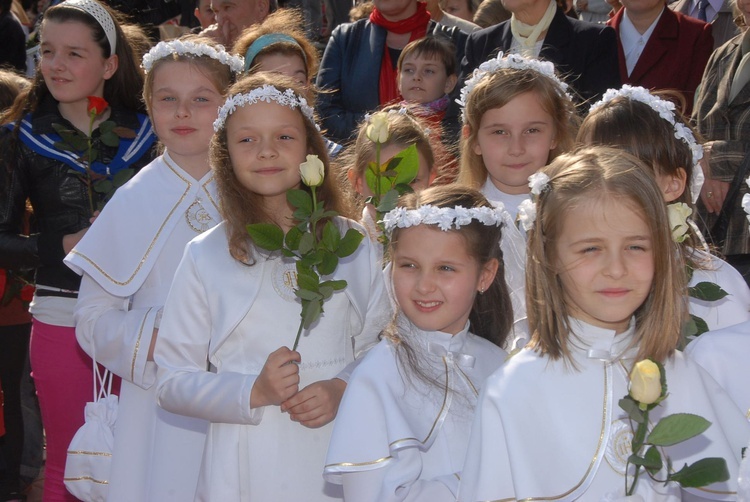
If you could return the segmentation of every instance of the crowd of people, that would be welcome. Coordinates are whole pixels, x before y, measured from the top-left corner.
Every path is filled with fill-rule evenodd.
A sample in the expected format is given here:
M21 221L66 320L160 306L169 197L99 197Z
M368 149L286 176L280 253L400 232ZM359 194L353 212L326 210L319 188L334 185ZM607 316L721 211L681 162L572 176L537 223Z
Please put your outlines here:
M43 501L78 501L66 488L78 482L106 484L106 501L211 501L750 500L750 464L743 459L750 433L750 144L750 31L746 31L747 1L698 0L559 3L553 0L454 1L380 0L357 5L337 1L201 0L181 6L183 29L137 24L138 4L72 0L24 7L18 0L0 0L0 397L0 502L23 500L40 467L45 438ZM65 474L70 455L89 455L69 449L103 369L114 375L110 391L118 402L108 479L75 478ZM707 424L687 434L672 418L698 417ZM652 368L649 397L639 390L642 367ZM174 7L153 6L145 18L155 20Z

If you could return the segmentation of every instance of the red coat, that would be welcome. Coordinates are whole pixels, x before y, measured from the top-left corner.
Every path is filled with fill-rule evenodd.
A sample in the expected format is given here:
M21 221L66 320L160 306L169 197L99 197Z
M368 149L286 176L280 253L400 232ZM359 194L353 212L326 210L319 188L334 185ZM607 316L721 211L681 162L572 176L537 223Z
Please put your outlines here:
M615 28L618 35L618 56L621 79L623 83L640 86L654 90L670 89L680 91L686 100L686 109L683 113L689 117L692 109L695 91L702 78L705 67L713 50L712 26L704 22L673 11L666 6L657 24L630 76L627 75L625 56L619 34L619 29L625 9L621 9L607 24Z

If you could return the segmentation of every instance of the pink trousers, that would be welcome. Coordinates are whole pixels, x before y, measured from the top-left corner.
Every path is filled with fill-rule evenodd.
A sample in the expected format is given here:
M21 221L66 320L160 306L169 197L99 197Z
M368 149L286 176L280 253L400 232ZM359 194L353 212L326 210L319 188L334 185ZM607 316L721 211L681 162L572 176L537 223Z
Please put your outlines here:
M92 360L78 345L75 335L75 328L49 325L33 319L30 347L30 360L41 411L43 425L46 432L47 451L43 498L44 502L72 502L78 500L68 493L63 483L63 478L67 449L71 439L84 422L84 407L93 397L93 381Z

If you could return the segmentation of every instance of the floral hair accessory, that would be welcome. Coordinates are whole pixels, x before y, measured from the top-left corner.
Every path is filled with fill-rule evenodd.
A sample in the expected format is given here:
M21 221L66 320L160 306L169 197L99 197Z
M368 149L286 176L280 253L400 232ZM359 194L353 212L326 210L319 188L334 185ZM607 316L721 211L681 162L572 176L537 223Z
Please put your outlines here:
M747 215L748 220L750 223L750 194L744 194L741 202L743 209ZM749 177L746 181L747 184L750 188L750 179Z
M156 61L174 54L180 55L207 56L229 66L232 71L237 74L242 72L244 67L244 61L242 57L233 55L225 51L223 47L219 45L217 49L210 45L202 43L197 43L189 41L172 40L165 42L160 42L150 50L143 58L141 66L147 74L152 68Z
M589 112L590 113L618 97L622 97L648 105L663 119L670 123L674 129L674 136L687 144L691 151L694 168L691 181L691 199L693 203L697 201L705 178L699 162L703 157L703 148L696 140L690 128L677 120L675 113L676 107L674 103L655 96L646 89L638 86L631 86L626 84L619 89L608 89L600 100L592 105Z
M402 207L395 208L384 215L383 220L385 231L389 236L395 228L407 228L421 224L436 225L443 231L454 229L458 230L462 227L470 224L473 219L487 226L501 226L503 221L502 208L498 209L491 207L482 207L466 208L461 206L451 207L438 207L430 205L425 205L415 209L409 209Z
M309 121L315 125L313 110L308 104L305 98L296 94L292 89L287 89L283 92L271 85L264 85L246 93L233 95L228 98L219 110L218 117L213 124L214 132L219 132L224 126L227 119L237 108L262 102L270 103L275 102L280 105L294 109L298 108Z
M502 69L530 70L551 79L556 85L560 95L570 97L567 93L568 85L558 78L555 73L554 64L548 61L542 61L537 59L524 57L517 54L511 54L505 55L501 50L496 58L488 60L481 64L474 71L461 90L460 98L455 101L461 106L462 112L462 120L466 124L465 109L469 96L476 86L481 81L486 77Z
M528 179L529 181L528 185L531 190L531 194L539 196L543 192L550 188L548 184L550 180L549 176L542 172L538 172L531 175Z
M111 51L110 55L114 55L116 51L116 42L117 38L115 24L113 19L109 12L98 2L94 0L66 0L61 5L74 8L85 12L95 19L102 28L108 40Z
M536 202L530 199L525 199L519 204L517 217L519 222L525 231L528 232L533 226L536 220L537 210Z

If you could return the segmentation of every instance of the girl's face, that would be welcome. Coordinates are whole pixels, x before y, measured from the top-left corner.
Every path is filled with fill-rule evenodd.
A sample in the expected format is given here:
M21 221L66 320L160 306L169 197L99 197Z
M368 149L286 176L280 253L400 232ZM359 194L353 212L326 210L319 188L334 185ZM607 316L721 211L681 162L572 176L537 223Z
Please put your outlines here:
M468 0L445 0L441 4L444 11L452 15L471 22L473 19L474 14L471 12Z
M228 118L226 127L229 154L236 177L245 188L265 198L267 203L279 207L286 207L286 190L299 186L300 180L299 165L306 160L307 148L306 131L302 116L299 110L275 103L260 102L239 108Z
M392 276L394 293L400 307L409 320L422 330L456 334L464 328L470 314L477 291L488 289L497 271L498 264L495 259L482 266L468 253L465 239L456 231L445 232L431 225L419 225L399 231L397 243L393 250L392 263Z
M262 55L258 57L256 61L259 71L278 73L289 77L301 84L306 86L308 83L308 77L304 61L300 56L277 53Z
M633 208L633 204L616 197L601 197L570 208L563 218L556 247L558 276L561 282L569 312L573 317L595 326L614 330L619 333L627 329L632 316L648 297L654 277L654 262L652 236L643 214Z
M103 97L105 81L113 76L118 66L118 60L116 54L107 59L103 55L101 47L93 40L92 30L83 23L76 21L60 22L45 20L41 32L41 56L40 69L50 93L60 104L73 105L81 103L86 106L88 96Z
M435 177L435 171L431 170L427 161L419 149L417 149L418 154L419 168L416 178L410 184L413 190L418 191L425 189L431 184ZM382 164L386 163L393 157L408 146L406 145L394 144L390 144L381 148L380 160ZM374 196L374 194L367 184L364 175L355 180L354 185L355 190L360 194L366 197ZM354 173L353 169L350 173Z
M555 127L552 116L543 109L535 93L527 92L512 98L505 106L488 110L482 116L473 149L476 154L482 156L490 180L502 192L513 195L529 193L528 177L547 164L551 150L557 146Z
M169 61L161 63L154 71L152 96L150 106L157 135L175 161L182 165L181 159L187 160L197 157L199 161L205 161L210 140L213 134L213 123L218 115L218 108L223 104L223 97L213 81L194 63Z

